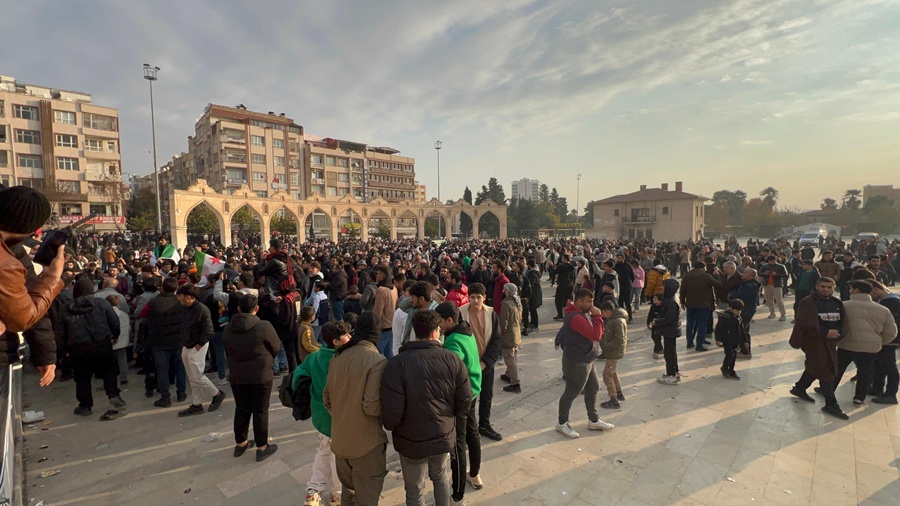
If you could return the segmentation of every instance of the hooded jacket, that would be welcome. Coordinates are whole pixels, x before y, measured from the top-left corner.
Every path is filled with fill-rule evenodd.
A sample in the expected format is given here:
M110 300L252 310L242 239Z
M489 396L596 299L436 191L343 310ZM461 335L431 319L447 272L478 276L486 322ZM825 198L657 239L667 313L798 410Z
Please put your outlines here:
M77 298L65 309L63 319L63 333L62 345L64 351L75 354L81 351L92 350L112 352L112 339L118 337L121 331L120 322L111 305L105 299L101 299L88 295Z
M452 288L449 292L445 301L452 302L457 305L457 308L469 303L468 288L465 284L459 283Z
M654 321L654 331L659 333L662 337L676 338L681 336L680 309L678 304L675 300L675 296L679 289L679 282L671 278L663 281L663 300L659 308L659 315Z
M442 348L438 340L415 340L401 347L400 354L390 359L384 369L381 387L382 419L385 428L392 431L393 443L397 452L410 459L421 459L447 453L454 449L456 441L456 419L467 412L473 395L465 365L454 352Z
M472 398L477 397L481 391L482 375L481 360L476 342L471 328L467 322L463 321L450 330L444 339L444 348L456 353L463 362L467 369L470 383L472 390Z
M331 360L335 355L335 349L324 347L309 355L295 370L292 377L292 389L296 390L301 385L301 376L310 377L310 406L312 423L316 430L327 437L331 437L331 430L332 420L331 415L324 405L323 400L323 394Z
M563 324L556 336L555 344L563 349L563 358L576 363L589 363L596 359L599 353L599 343L604 332L604 324L602 316L598 313L594 315L584 312L570 301L565 308Z
M900 329L900 295L893 293L888 293L879 300L878 303L888 308L893 316L896 326ZM887 346L896 346L900 345L900 330L898 330L898 334Z
M645 295L649 300L654 295L663 293L663 281L670 278L670 274L666 268L660 264L652 268L647 272L644 290Z
M737 346L742 340L744 328L742 324L741 319L729 310L717 311L718 316L715 328L715 340L733 348Z
M256 273L256 278L265 276L265 284L267 293L274 295L281 295L281 291L280 287L281 283L287 279L288 271L287 264L290 261L285 251L277 251L268 256L266 263L258 267Z
M183 308L173 293L161 293L149 301L146 307L147 315L147 323L142 326L142 331L147 334L146 345L159 349L177 349L181 344L181 330L183 322Z
M841 267L835 260L828 261L820 260L815 262L814 266L819 272L820 276L824 277L828 277L836 282L840 279Z
M613 313L606 323L603 335L600 341L600 347L603 353L604 359L617 360L622 359L626 350L627 340L627 323L628 315L626 309L618 308Z
M267 384L273 382L273 360L281 348L281 343L271 323L259 319L256 315L237 313L231 319L228 325L224 326L223 342L227 359L229 383L237 385L250 385Z

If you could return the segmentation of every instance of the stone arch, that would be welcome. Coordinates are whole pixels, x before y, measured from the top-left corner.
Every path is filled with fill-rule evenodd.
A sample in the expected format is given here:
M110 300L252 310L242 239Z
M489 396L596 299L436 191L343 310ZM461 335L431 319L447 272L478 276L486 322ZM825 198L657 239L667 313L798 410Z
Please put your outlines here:
M325 237L333 240L337 240L336 228L334 225L334 218L320 206L314 206L307 215L303 218L303 228L307 238L312 239L317 239Z
M276 235L276 231L279 235L300 236L300 220L298 215L286 205L276 208L272 214L268 217L270 230L272 235Z
M421 221L412 210L407 209L399 213L394 223L394 227L397 238L406 239L406 238L421 239L423 236L422 227L420 226Z
M491 210L485 210L478 219L478 223L477 227L480 235L480 237L495 238L501 237L501 219Z
M226 227L225 218L221 212L211 203L206 199L202 199L190 207L184 215L184 225L186 230L188 243L192 245L199 245L201 241L206 240L213 244L225 244L230 238L226 238ZM192 213L198 212L204 209L213 215L215 220L215 224L205 223L203 219L193 222L191 218ZM201 187L201 193L205 194L205 188ZM197 226L201 226L198 230Z
M232 240L235 243L247 244L251 246L263 245L267 243L269 238L269 222L264 217L263 213L249 202L246 202L239 206L230 216Z
M450 236L449 221L445 213L436 208L430 209L425 208L423 222L423 237L428 237L433 239L438 238L446 238Z
M452 228L454 233L458 233L465 237L476 237L477 233L476 221L478 216L477 211L471 208L461 208L456 210L453 216Z
M396 235L394 223L387 211L379 208L373 210L368 216L366 220L366 226L369 238L378 235L383 237L382 232L387 232L387 238L394 239ZM385 225L388 229L384 229Z
M352 207L345 207L337 217L337 222L336 227L340 238L348 237L353 238L362 238L366 237L366 231L363 225L364 219L356 209Z

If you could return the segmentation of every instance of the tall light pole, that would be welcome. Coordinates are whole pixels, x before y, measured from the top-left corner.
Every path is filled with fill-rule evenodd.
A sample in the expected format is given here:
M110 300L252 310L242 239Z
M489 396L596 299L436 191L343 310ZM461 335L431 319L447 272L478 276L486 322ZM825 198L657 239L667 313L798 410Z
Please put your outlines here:
M159 180L159 168L157 158L156 136L155 123L155 116L153 94L153 82L157 80L157 72L161 69L158 67L152 67L146 63L143 65L144 75L144 79L149 80L150 90L151 120L152 128L153 150L154 172L154 177L156 193L158 232L162 234L161 204Z
M435 142L434 147L436 151L437 157L437 192L438 200L441 201L440 180L440 150L442 146L442 141L439 140Z
M576 217L578 217L580 212L580 181L582 177L582 173L580 173L576 175L577 182L576 199Z

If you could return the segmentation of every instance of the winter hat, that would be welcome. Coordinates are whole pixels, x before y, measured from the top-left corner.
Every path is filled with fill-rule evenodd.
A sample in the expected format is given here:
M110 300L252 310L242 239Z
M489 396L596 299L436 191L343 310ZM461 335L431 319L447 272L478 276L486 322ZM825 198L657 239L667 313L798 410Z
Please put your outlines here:
M15 186L4 190L0 191L0 230L13 233L33 233L45 223L51 214L51 206L47 198L34 189L22 186Z

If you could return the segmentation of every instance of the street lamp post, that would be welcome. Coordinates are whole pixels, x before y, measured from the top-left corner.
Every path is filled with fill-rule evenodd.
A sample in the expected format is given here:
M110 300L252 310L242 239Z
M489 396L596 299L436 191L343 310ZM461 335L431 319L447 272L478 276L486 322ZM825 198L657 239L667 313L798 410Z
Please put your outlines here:
M580 173L576 175L577 182L576 199L576 217L578 217L580 212L580 181L582 177L582 173Z
M442 146L442 141L439 140L435 142L434 147L436 151L437 157L437 192L438 200L441 201L440 180L440 150Z
M154 175L156 194L158 233L162 233L161 200L160 196L159 175L159 171L157 157L155 121L155 116L153 94L153 82L157 80L157 74L160 69L159 67L152 67L146 63L143 65L144 73L144 79L149 80L150 90L151 120L152 130L153 149Z

